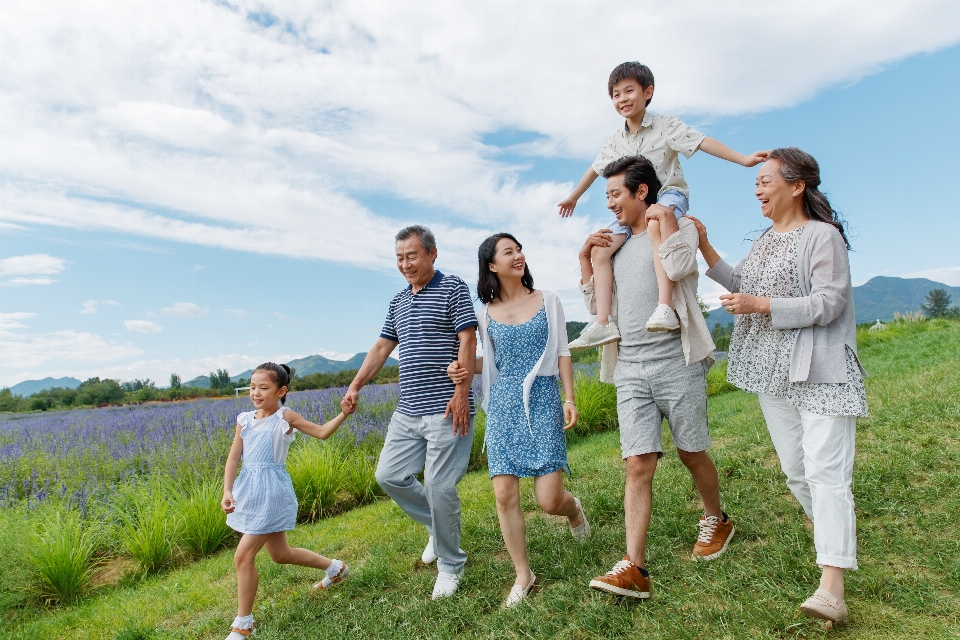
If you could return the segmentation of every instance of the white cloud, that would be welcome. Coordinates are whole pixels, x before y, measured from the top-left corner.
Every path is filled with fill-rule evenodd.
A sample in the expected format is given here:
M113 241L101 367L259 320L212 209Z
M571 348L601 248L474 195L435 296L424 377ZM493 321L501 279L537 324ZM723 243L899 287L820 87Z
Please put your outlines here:
M907 274L901 277L908 278L924 278L950 286L960 286L960 267L946 267L942 268L934 269Z
M960 3L950 0L889 3L733 1L656 3L582 2L333 2L322 5L273 1L143 3L132 13L125 2L109 1L92 6L72 3L9 3L3 9L4 153L0 160L3 223L97 229L240 251L321 259L367 268L391 269L392 232L404 222L361 205L354 194L371 192L410 202L437 233L445 268L471 273L477 243L491 230L507 224L520 238L538 238L529 255L545 287L568 287L576 262L569 260L592 223L582 217L559 223L552 212L577 175L529 184L518 181L524 167L500 160L482 136L501 130L531 131L541 137L521 147L534 156L591 158L617 121L606 97L605 77L619 61L641 58L658 76L654 109L699 118L756 112L794 105L837 83L854 81L906 56L947 46L960 40ZM277 17L273 27L249 19L254 12ZM611 38L610 16L617 15L617 30L637 37Z
M12 374L11 369L35 369L52 362L62 366L63 362L78 361L86 363L103 363L141 355L144 351L129 344L117 344L106 341L98 335L70 330L27 336L13 336L5 335L0 344L4 368L4 378Z
M87 300L82 303L82 309L77 313L84 314L96 314L100 305L111 306L121 306L119 302L112 300L96 301L98 300Z
M36 313L26 312L14 312L10 313L0 313L0 336L28 327L23 321L27 320L36 316Z
M200 306L191 302L178 302L171 306L161 309L161 313L165 316L179 318L198 318L206 316L210 308Z
M128 331L137 333L152 334L161 332L164 328L159 324L151 321L139 320L125 320L124 324Z
M325 350L322 349L317 352L317 354L331 360L340 361L344 361L349 359L356 354L352 353L347 354L335 351Z
M56 281L47 276L58 274L63 271L66 263L62 259L45 254L30 254L0 259L0 277L4 277L3 284L8 285L48 285Z
M241 319L246 318L247 314L246 310L238 308L228 308L223 311L233 317L237 319Z

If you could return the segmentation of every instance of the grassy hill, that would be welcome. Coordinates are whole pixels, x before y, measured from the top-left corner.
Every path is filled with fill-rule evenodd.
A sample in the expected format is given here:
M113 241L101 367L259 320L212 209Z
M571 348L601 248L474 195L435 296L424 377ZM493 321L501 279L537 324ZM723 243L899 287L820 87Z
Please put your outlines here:
M623 469L616 432L580 437L570 442L571 488L582 499L595 534L586 545L574 544L564 523L535 511L530 480L522 484L531 561L541 586L525 604L509 612L499 609L514 577L498 528L492 491L485 470L469 474L459 486L464 503L464 547L470 556L460 592L448 601L432 602L429 597L436 570L418 562L426 534L387 500L298 529L289 536L292 543L348 560L354 577L330 593L311 593L316 571L273 565L264 553L258 562L262 577L256 611L259 640L353 637L362 638L813 638L827 635L823 626L800 615L798 606L818 584L812 539L803 523L802 510L786 489L755 398L737 391L711 398L709 409L714 443L710 450L720 471L724 507L736 521L738 532L725 556L706 564L689 559L700 508L689 476L669 448L657 474L648 566L653 578L653 599L642 603L625 603L586 588L590 577L608 570L623 553ZM847 575L851 622L829 633L838 638L954 638L960 635L960 546L956 529L960 498L960 323L939 321L897 325L884 333L862 333L861 356L871 376L866 382L872 417L860 421L854 486L860 544L860 570ZM230 550L166 574L107 587L76 607L5 612L0 638L175 639L222 639L235 612L235 577Z

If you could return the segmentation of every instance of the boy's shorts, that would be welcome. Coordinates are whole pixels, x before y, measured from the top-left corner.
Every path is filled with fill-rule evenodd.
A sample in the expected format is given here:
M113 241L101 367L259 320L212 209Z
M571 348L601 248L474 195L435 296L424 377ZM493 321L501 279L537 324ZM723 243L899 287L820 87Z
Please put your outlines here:
M678 220L688 212L688 199L682 192L672 189L670 189L661 194L656 203L666 207L673 206L675 215ZM621 225L614 219L613 223L609 224L608 227L613 235L624 234L629 238L632 234L631 228L626 226Z
M662 419L667 418L674 445L681 450L691 452L704 451L710 444L707 410L706 382L707 362L701 361L687 365L684 356L634 363L618 360L614 373L614 381L617 391L617 404L622 458L656 452L662 458Z

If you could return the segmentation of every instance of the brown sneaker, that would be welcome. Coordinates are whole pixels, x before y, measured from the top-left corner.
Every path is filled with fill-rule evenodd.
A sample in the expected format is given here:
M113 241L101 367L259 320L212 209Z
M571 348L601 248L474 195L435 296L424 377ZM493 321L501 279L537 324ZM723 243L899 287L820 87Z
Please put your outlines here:
M650 578L645 569L637 567L629 560L629 556L624 556L624 559L616 563L610 571L591 580L589 586L596 589L623 596L643 599L650 598Z
M726 549L735 532L735 528L726 513L722 512L723 519L713 516L702 518L699 522L700 532L693 550L693 559L698 560L710 560L719 557Z

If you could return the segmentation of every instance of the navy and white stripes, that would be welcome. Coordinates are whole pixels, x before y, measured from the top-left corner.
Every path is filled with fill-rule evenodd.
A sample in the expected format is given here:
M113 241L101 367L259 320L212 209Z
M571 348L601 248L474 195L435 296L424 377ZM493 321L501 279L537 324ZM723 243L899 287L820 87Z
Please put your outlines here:
M443 413L456 388L446 373L447 366L457 358L460 344L458 332L478 324L468 287L460 278L437 271L429 283L414 295L410 286L393 297L380 337L399 343L400 381L401 399L396 411L409 416L421 416ZM472 391L470 397L471 414L475 411Z

